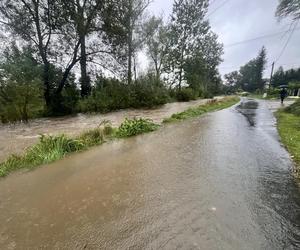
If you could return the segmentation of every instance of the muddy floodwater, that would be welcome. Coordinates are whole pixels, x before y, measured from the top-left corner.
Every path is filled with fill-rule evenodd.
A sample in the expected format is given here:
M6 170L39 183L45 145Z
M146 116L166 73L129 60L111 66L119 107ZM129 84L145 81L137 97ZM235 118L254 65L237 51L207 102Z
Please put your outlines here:
M56 118L45 118L32 120L29 124L22 124L18 123L14 125L0 125L0 162L4 160L9 155L13 153L22 153L27 147L32 145L37 142L40 135L44 134L57 135L63 133L67 135L77 135L86 130L97 127L102 121L106 120L111 122L113 126L117 126L121 124L126 117L129 118L139 117L151 119L155 122L160 123L165 118L170 116L175 113L183 111L190 107L194 107L198 105L204 104L209 100L202 100L204 99L195 101L178 103L179 102L170 103L154 109L139 109L141 110L134 109L122 110L105 114L90 115L80 114L75 116ZM219 100L221 97L217 97Z
M203 249L207 250L224 249L271 249L300 249L300 190L291 173L293 165L288 154L279 142L272 111L279 107L278 103L243 99L241 104L226 110L208 114L202 117L175 124L168 125L153 133L129 139L112 142L83 153L73 155L60 161L31 172L13 174L0 181L0 249Z

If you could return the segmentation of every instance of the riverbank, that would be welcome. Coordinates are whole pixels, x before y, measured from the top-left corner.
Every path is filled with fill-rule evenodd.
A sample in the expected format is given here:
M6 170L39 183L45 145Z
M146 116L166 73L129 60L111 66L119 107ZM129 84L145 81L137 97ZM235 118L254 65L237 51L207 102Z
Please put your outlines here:
M297 102L293 104L289 107L284 109L279 110L276 114L277 121L277 125L278 129L281 139L282 142L290 153L293 159L296 164L296 171L299 175L300 165L300 101L297 101Z
M140 134L157 130L161 125L148 119L135 118L133 119L126 119L118 128L113 128L109 123L105 122L98 127L82 133L78 136L71 138L65 135L53 136L42 136L37 144L27 149L23 154L17 155L11 155L7 160L0 164L0 176L3 177L16 170L23 169L32 169L44 164L50 163L60 159L71 153L82 151L87 149L104 143L110 140L120 138L124 138ZM213 101L209 101L205 104L192 108L190 108L184 112L175 114L164 121L173 121L182 120L201 115L205 113L223 109L231 106L238 102L240 98L234 97L227 97L220 100Z

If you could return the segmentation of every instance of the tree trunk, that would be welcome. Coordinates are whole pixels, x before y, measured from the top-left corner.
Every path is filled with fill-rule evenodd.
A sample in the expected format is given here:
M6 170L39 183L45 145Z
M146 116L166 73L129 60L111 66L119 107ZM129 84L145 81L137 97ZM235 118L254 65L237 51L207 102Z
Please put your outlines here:
M136 58L134 55L134 79L136 82L137 78L137 73L136 62Z
M87 74L87 66L86 47L86 39L85 35L82 35L80 39L81 47L81 57L80 61L81 75L81 81L80 79L81 87L81 96L84 97L90 95L91 89L90 80L88 75Z
M50 90L51 92L50 85L49 73L50 69L50 64L49 62L45 62L44 65L43 75L44 87L44 96L47 108L49 108L51 104L51 95Z
M128 74L127 76L128 84L131 84L132 82L132 31L130 27L130 32L128 42Z

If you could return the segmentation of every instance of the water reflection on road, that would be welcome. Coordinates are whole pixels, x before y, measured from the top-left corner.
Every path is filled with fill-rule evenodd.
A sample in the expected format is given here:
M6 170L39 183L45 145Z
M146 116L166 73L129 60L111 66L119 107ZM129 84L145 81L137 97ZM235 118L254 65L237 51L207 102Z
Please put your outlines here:
M0 249L300 249L300 197L299 189L289 171L292 166L289 156L278 141L278 136L274 126L274 117L268 108L269 104L261 101L256 105L245 99L242 105L181 123L169 125L154 133L108 144L84 153L74 155L56 163L29 173L12 175L0 181ZM253 126L245 114L251 114L251 121L255 121Z

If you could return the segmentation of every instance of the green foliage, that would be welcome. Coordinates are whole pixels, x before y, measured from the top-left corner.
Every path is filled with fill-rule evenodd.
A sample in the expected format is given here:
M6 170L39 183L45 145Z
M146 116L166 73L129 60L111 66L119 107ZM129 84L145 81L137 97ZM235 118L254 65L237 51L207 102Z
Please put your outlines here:
M300 19L300 9L299 0L279 0L279 4L277 8L276 15L277 16L280 18L284 18L285 17L290 16L295 20L296 20Z
M126 118L125 120L120 126L117 130L116 135L121 138L134 136L139 134L151 132L157 130L159 127L159 125L152 122L151 120L147 119L141 119L143 118L138 119L136 118L132 119L128 119Z
M288 150L292 155L294 160L298 165L298 169L297 170L299 174L300 168L299 170L300 164L300 116L292 113L288 113L285 111L280 110L282 111L280 111L276 113L277 119L277 124L280 136L283 143L287 148ZM299 102L297 105L298 105L299 108Z
M37 62L32 58L32 52L30 48L25 48L24 51L20 51L14 44L10 50L6 50L4 54L5 56L3 61L0 65L0 118L2 122L12 122L20 120L27 122L28 119L36 117L42 114L44 104L42 96L42 85L40 79L40 68Z
M190 108L183 112L175 114L173 114L170 118L164 119L163 123L170 123L188 119L191 118L196 117L208 112L223 109L231 106L240 101L238 100L241 100L237 97L228 97L218 101L214 100L210 101L208 101L206 105L198 105L200 106L194 108Z
M285 109L285 112L290 113L297 116L300 116L300 100L297 101Z
M199 96L199 94L197 92L190 88L182 88L181 90L177 90L176 93L176 99L181 102L186 102L192 100L196 100Z
M120 109L131 108L142 108L146 107L148 108L153 107L167 103L169 99L168 93L166 89L163 84L152 75L147 75L142 77L141 77L134 83L130 85L122 83L122 82L116 79L110 79L99 77L96 83L96 87L92 91L92 95L80 101L79 108L80 112L107 112Z
M164 70L163 67L166 62L166 57L169 44L169 36L168 29L166 25L164 25L163 19L164 18L160 17L153 16L146 21L143 26L143 35L145 42L147 54L153 65L157 80L160 79L161 74Z
M100 144L104 141L104 135L103 130L99 129L101 128L95 128L97 129L92 129L87 131L83 133L79 136L79 139L88 147Z
M67 154L73 152L79 151L85 148L84 143L80 140L67 138L64 134L60 136L41 136L39 143L32 147L27 149L23 155L19 156L13 155L4 162L0 164L0 176L5 176L10 172L14 170L25 168L30 169L40 165L52 162L62 158Z
M225 75L226 83L227 86L230 86L230 89L236 91L239 89L249 92L262 91L264 88L265 82L263 78L263 72L264 72L267 61L266 60L266 50L264 46L260 51L258 56L255 58L251 60L246 64L240 68L239 72L235 71Z
M284 71L283 67L279 67L277 71L274 74L272 82L272 86L274 87L278 87L281 85L287 85L290 83L295 83L300 82L300 68L296 69L291 69Z
M130 93L128 90L128 86L124 84L120 81L116 79L109 79L102 77L98 77L95 87L92 90L92 94L88 97L80 101L79 106L79 111L84 112L108 112L114 110L122 109L130 107Z
M167 90L164 86L162 82L152 74L148 74L148 75L140 77L136 82L136 83L131 86L130 85L131 93L131 102L132 102L130 106L137 108L144 107L149 107L149 108L157 106L162 105L168 102L169 98L169 96Z
M166 66L175 78L171 81L176 83L180 89L185 82L191 87L200 85L202 85L203 90L208 91L208 85L212 83L214 87L215 80L218 78L218 72L217 67L221 61L221 56L223 52L222 45L217 40L217 36L211 29L206 17L209 2L205 0L194 1L186 0L175 0L173 4L173 10L169 27L169 46Z

